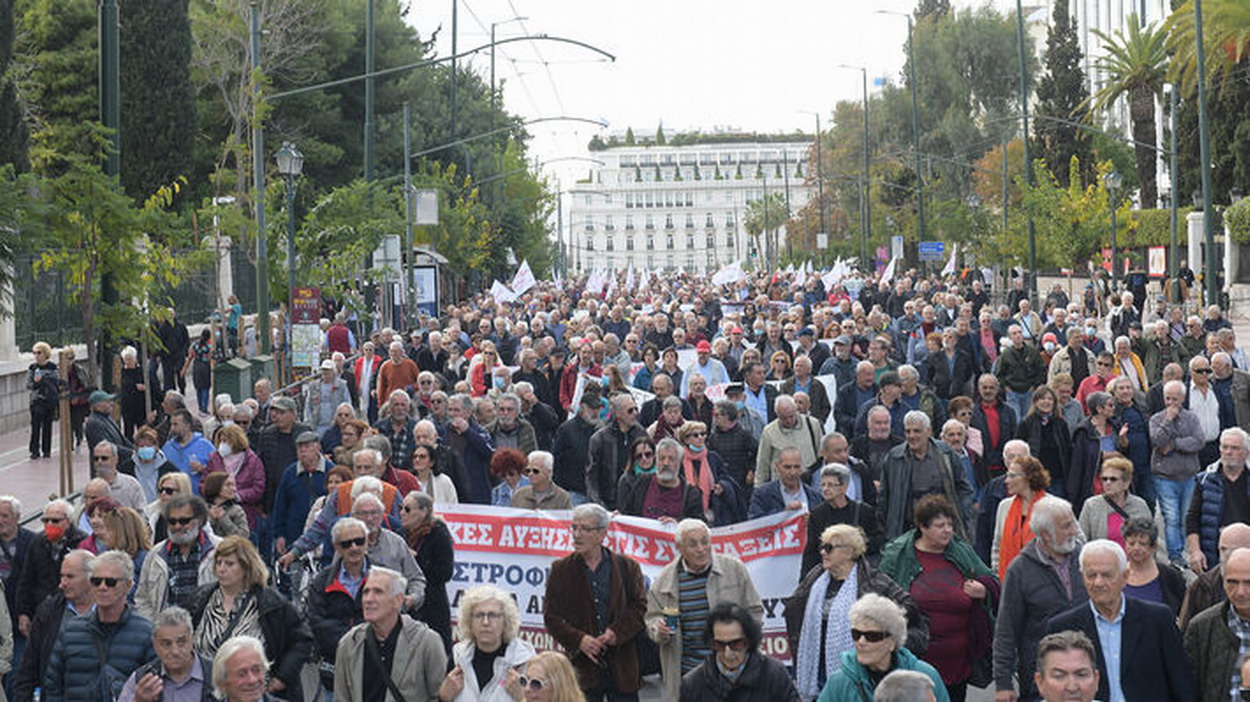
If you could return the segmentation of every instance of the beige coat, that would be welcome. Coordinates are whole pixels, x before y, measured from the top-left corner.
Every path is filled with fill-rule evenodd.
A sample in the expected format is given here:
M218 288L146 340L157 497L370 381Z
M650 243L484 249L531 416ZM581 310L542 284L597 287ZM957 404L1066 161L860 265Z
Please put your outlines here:
M680 632L676 632L666 642L659 642L658 627L664 618L664 609L678 609L678 567L682 559L678 558L663 568L654 580L648 593L648 604L644 622L648 636L659 644L662 673L666 695L665 699L678 700L682 677L680 664L682 652ZM744 564L734 557L713 554L710 574L705 588L709 609L721 603L735 603L745 608L757 621L762 622L763 608L761 599Z
M447 659L441 637L425 624L400 614L401 629L392 661L391 678L404 697L405 702L433 702L438 700L438 690L445 677L447 669ZM363 696L363 667L366 637L372 635L368 621L354 627L340 640L336 653L334 697L340 700L360 700ZM388 689L386 696L387 702L398 702Z
M169 541L165 540L156 544L144 560L135 594L135 608L138 613L149 620L153 620L157 614L167 606L169 571L168 564L160 554ZM211 534L206 535L213 547L199 565L197 587L216 582L214 571L214 562L215 546L222 540Z

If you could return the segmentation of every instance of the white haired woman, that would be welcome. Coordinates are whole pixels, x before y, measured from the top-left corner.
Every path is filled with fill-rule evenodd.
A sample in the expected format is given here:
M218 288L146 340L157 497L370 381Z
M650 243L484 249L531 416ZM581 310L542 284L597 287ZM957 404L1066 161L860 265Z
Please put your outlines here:
M52 441L52 424L57 419L60 382L57 365L51 360L52 350L48 343L40 341L33 346L34 362L28 366L26 384L29 393L29 406L31 418L31 432L29 446L30 458L50 457Z
M894 670L910 670L923 673L933 681L933 694L938 702L949 702L949 697L938 673L932 666L919 659L905 647L908 636L907 618L904 609L891 599L872 593L864 595L850 607L848 616L855 648L841 652L841 665L838 671L830 676L819 697L819 702L837 702L860 699L872 699L877 683Z
M532 645L519 637L519 613L516 603L509 594L494 586L483 585L470 588L461 598L457 628L458 641L453 648L453 667L439 687L439 699L446 702L510 702L521 697L520 673L522 666L537 654Z

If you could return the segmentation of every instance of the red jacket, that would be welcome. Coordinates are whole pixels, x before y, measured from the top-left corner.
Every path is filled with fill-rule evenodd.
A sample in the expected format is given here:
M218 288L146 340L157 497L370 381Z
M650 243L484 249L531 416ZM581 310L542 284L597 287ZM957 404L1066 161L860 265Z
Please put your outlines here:
M560 380L559 397L561 405L565 411L577 411L571 408L578 376L582 371L580 365L571 365L566 365ZM602 366L594 365L585 372L592 376L597 378L603 375Z

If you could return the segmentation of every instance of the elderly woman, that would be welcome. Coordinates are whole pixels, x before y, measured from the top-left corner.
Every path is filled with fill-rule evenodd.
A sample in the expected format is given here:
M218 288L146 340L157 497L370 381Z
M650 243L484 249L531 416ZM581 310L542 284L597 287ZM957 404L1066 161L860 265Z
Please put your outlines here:
M813 699L824 687L826 682L844 664L839 654L848 650L853 644L848 616L852 605L866 593L880 594L900 604L906 612L905 634L898 645L910 640L913 652L923 655L928 643L928 622L912 597L887 575L873 568L865 559L866 545L863 533L855 526L839 524L827 528L821 536L821 564L808 572L785 604L784 614L790 650L797 652L795 671L799 693L806 699Z
M1079 526L1088 539L1109 539L1128 549L1123 530L1128 521L1140 518L1151 519L1151 511L1142 498L1130 493L1129 488L1132 482L1133 466L1131 462L1117 453L1105 457L1102 461L1100 480L1103 494L1087 497L1080 513Z
M492 585L479 585L466 591L460 601L457 629L458 640L453 649L452 657L453 667L439 688L438 697L444 702L512 702L522 695L519 668L537 655L532 645L519 637L519 612L515 600L507 593Z
M154 407L161 398L159 380L155 372L150 372L146 381L137 350L132 346L126 346L121 353L122 366L121 373L121 382L119 394L123 433L126 438L132 439L137 428L145 424L149 400ZM55 365L51 374L56 378Z
M249 537L250 533L247 516L239 503L235 479L227 473L217 472L206 476L201 485L201 495L209 506L209 522L215 534L222 537L233 535Z
M208 460L205 475L217 472L224 472L234 479L237 494L236 499L246 515L249 529L255 529L263 507L266 484L266 472L264 464L256 453L250 447L248 436L242 428L236 425L227 425L218 430L216 450L211 453Z
M693 419L701 422L710 427L714 417L714 402L706 396L707 381L702 374L696 371L690 371L690 375L687 380L688 393L687 400L693 412Z
M683 402L677 395L671 395L662 400L660 416L647 428L648 435L657 443L665 438L676 438L677 432L686 421L683 416Z
M77 544L77 548L89 551L94 554L102 553L110 549L110 538L104 526L105 516L121 508L120 503L106 494L95 498L85 504L82 514L87 520L86 528L81 531L89 535Z
M192 495L190 479L187 474L178 471L162 475L158 481L158 493L157 500L148 504L145 510L154 543L158 543L166 539L168 535L168 524L164 516L164 505L175 495Z
M1151 446L1149 434L1149 417L1145 409L1137 404L1137 392L1129 379L1123 376L1115 376L1108 385L1108 389L1116 403L1116 419L1119 423L1118 448L1133 464L1134 469L1132 490L1144 499L1152 510L1156 500L1154 478L1151 468Z
M916 503L913 522L918 526L891 541L884 549L880 568L910 593L922 611L929 616L930 643L925 659L938 670L951 701L963 702L976 662L989 663L999 591L999 582L976 554L972 546L955 535L953 525L958 517L954 506L943 495L927 495Z
M483 397L492 387L495 380L494 372L499 363L498 354L494 344L485 340L481 345L482 351L473 357L471 364L470 378L472 397Z
M769 369L766 376L766 380L781 381L785 380L790 377L791 373L790 356L783 351L775 351L770 357L769 362Z
M681 475L683 482L699 489L706 521L713 525L725 525L741 521L745 516L741 503L740 489L726 471L723 459L716 451L707 447L708 425L698 421L686 421L677 432L677 439L683 447Z
M1186 580L1179 569L1156 556L1158 548L1158 528L1152 517L1130 519L1124 526L1122 532L1128 564L1127 581L1124 588L1125 596L1169 606L1174 615L1178 615L1186 593Z
M335 409L331 425L325 431L321 439L322 452L329 455L333 454L334 450L343 443L343 431L347 424L356 419L356 410L350 402L341 402Z
M819 474L820 491L824 500L820 505L810 507L807 529L807 539L803 555L800 577L820 562L820 537L828 527L838 524L848 524L859 528L865 533L868 556L876 557L884 540L884 532L877 519L875 510L869 505L851 499L846 495L851 478L851 469L844 464L832 463L823 467Z
M643 366L634 374L633 383L634 387L645 391L650 392L653 378L655 374L659 372L658 362L658 353L654 346L647 345L642 348L642 358Z
M995 570L1001 583L1011 562L1034 536L1030 527L1030 518L1033 506L1038 500L1047 495L1046 489L1050 483L1050 476L1039 460L1031 456L1015 458L1007 467L1004 484L1008 497L998 503L996 514L994 535L991 551L991 568Z
M159 434L149 426L141 426L135 432L134 437L135 451L129 460L119 465L118 470L136 477L143 489L145 497L149 502L157 499L158 494L157 487L159 476L179 470L164 456L160 448Z
M1029 443L1031 455L1038 458L1051 476L1050 493L1060 497L1066 497L1065 482L1072 451L1071 440L1067 424L1058 413L1056 393L1049 386L1041 385L1033 392L1030 410L1018 425L1016 437Z
M966 438L965 446L969 451L983 458L985 450L982 435L979 429L971 425L975 405L970 397L961 395L953 398L948 402L947 406L949 417L958 420L963 424Z
M437 503L457 504L459 500L455 486L451 478L445 473L435 471L435 465L437 460L434 448L424 445L418 445L413 449L412 458L412 467L421 491L431 495Z
M1071 441L1072 450L1067 479L1067 493L1074 505L1087 504L1089 498L1097 493L1101 467L1104 455L1117 451L1118 423L1115 417L1115 405L1111 396L1104 392L1093 392L1086 398L1089 414L1073 431ZM1129 473L1131 477L1133 465L1129 462Z
M678 388L682 387L682 380L683 372L679 365L677 351L672 346L663 350L661 354L661 363L658 371L669 376L673 383L673 388Z
M372 433L370 426L363 420L353 418L337 426L339 433L339 444L329 451L335 463L339 465L353 465L352 456L364 446L363 440Z
M29 445L30 458L50 457L52 442L52 424L57 419L60 383L57 365L51 361L52 349L50 345L42 341L36 343L33 348L34 362L27 368L26 387L29 392L29 407L31 419L31 431Z
M434 502L430 495L422 492L412 492L404 497L401 515L402 535L411 553L426 579L425 598L417 613L417 618L428 625L442 637L445 650L451 652L450 604L447 597L446 584L452 577L455 563L454 543L448 528L442 520L435 518Z
M512 505L512 497L519 488L529 484L529 480L524 474L527 467L527 455L514 448L503 448L497 450L491 458L490 463L491 472L500 482L491 490L491 502L492 506L506 507Z
M933 694L937 702L949 702L950 698L937 670L905 648L910 638L906 612L893 600L868 592L851 606L847 614L853 645L853 650L843 650L840 655L841 666L832 674L820 693L819 702L846 702L872 699L876 686L886 675L896 670L911 670L925 673L933 682Z
M195 627L194 641L197 654L212 658L225 640L233 636L248 635L261 639L271 664L268 692L280 699L303 701L300 672L312 651L313 643L310 629L295 607L275 589L267 585L268 571L254 545L244 537L231 536L222 540L215 549L213 572L217 582L206 585L197 590L189 607Z
M519 682L524 691L524 702L586 702L586 698L579 688L576 673L569 659L562 653L555 651L547 651L532 657L525 668L525 672L519 677Z

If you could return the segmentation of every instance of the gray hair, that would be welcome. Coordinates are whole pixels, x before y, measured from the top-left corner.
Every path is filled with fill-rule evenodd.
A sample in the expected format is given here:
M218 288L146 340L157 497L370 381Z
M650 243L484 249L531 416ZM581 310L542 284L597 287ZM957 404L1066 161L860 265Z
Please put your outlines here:
M519 396L513 392L507 392L500 395L497 400L497 404L501 404L504 402L511 402L519 409L521 405L521 401Z
M588 502L577 506L573 510L572 519L592 519L596 527L600 528L604 528L608 527L611 521L611 514L602 506L596 503Z
M931 430L931 419L927 414L919 410L911 410L905 414L903 423L905 427L911 425L919 425L926 430Z
M100 565L112 565L121 571L121 577L128 583L134 583L134 566L133 559L126 552L114 549L103 553L90 560L87 565L87 570L89 577L94 577Z
M260 658L262 667L268 670L271 665L265 654L264 647L261 641L254 637L245 635L238 635L229 639L219 647L213 660L212 669L212 683L215 690L222 699L226 699L226 693L224 686L227 676L226 666L229 660L238 654L247 651L253 652Z
M1219 438L1221 442L1228 436L1235 436L1239 438L1242 443L1243 449L1250 449L1250 434L1239 427L1231 427L1222 431ZM0 495L0 502L4 502L6 498Z
M358 508L366 506L371 503L376 505L380 509L386 509L381 499L377 494L370 492L364 492L353 498L352 505L353 512Z
M1029 527L1034 534L1044 533L1053 537L1055 532L1055 521L1061 514L1065 513L1069 515L1073 514L1071 505L1067 500L1051 495L1047 495L1035 501L1030 518Z
M106 440L102 440L93 445L93 450L97 448L104 447L108 450L113 457L118 457L118 450L115 444Z
M381 494L383 490L383 484L381 480L373 476L361 476L352 481L351 496L353 501L362 494L367 492L377 495Z
M662 410L667 410L673 408L681 408L683 405L681 398L675 395L670 395L663 400L662 405Z
M12 495L0 495L0 504L8 504L14 514L14 517L20 519L21 513L21 503L19 499Z
M464 393L457 393L448 398L449 405L458 403L465 412L472 412L474 408L473 398L469 395Z
M194 628L191 617L189 612L181 607L174 605L162 610L156 614L152 621L152 628L154 637L156 631L161 628L178 627L185 628L188 633L193 632Z
M907 364L898 367L897 372L901 379L919 380L919 375L918 371L914 366Z
M535 461L548 474L552 473L554 466L554 458L553 454L547 451L536 450L529 453L527 457L527 461Z
M934 686L932 680L924 673L914 670L897 669L885 676L876 688L873 698L873 702L912 702L929 698Z
M388 460L392 452L391 442L387 437L381 434L374 434L364 438L363 443L364 448L356 452L357 454L364 451L373 451L378 455L374 462L375 467L380 465Z
M1114 557L1118 565L1118 573L1123 573L1128 569L1127 557L1122 547L1116 542L1106 539L1096 539L1090 541L1083 546L1079 555L1079 566L1084 570L1088 555L1108 554Z
M369 567L368 579L381 575L388 577L390 585L389 592L390 596L401 596L406 593L408 584L407 578L398 571L374 564Z
M340 535L349 528L358 528L367 536L369 532L366 524L362 520L348 515L337 520L333 525L331 529L331 539L333 543L338 544Z
M504 641L514 640L519 635L519 611L515 600L505 591L493 585L478 585L466 590L460 600L457 627L458 640L470 642L474 639L472 629L472 616L478 606L492 602L498 603L503 611L503 623L502 630Z
M401 388L393 391L388 395L387 402L393 402L395 398L400 397L411 403L411 398L407 391Z
M1098 391L1088 394L1086 402L1091 414L1095 413L1104 406L1112 401L1111 395L1106 392Z
M872 592L862 595L849 609L849 620L852 627L866 620L871 622L885 629L892 637L894 651L904 646L907 640L907 626L905 610L899 604L888 598Z
M820 445L823 452L828 443L836 439L847 440L845 435L838 431L833 431L824 435Z
M684 449L681 443L671 437L666 437L657 444L655 449L657 456L661 450L670 451L676 451L679 461L684 459Z
M526 381L521 381L513 384L514 393L518 395L534 392L532 384ZM531 350L530 353L534 353Z
M675 532L675 541L679 544L681 544L687 533L697 530L710 536L710 530L707 524L699 519L687 518L682 520L677 524Z
M819 473L822 480L826 477L835 477L839 480L840 484L849 484L851 476L851 469L844 464L838 463L831 463L824 466Z
M375 468L381 464L382 460L381 452L373 448L366 447L358 450L353 456L353 467L354 467L357 457L363 457L368 459Z

